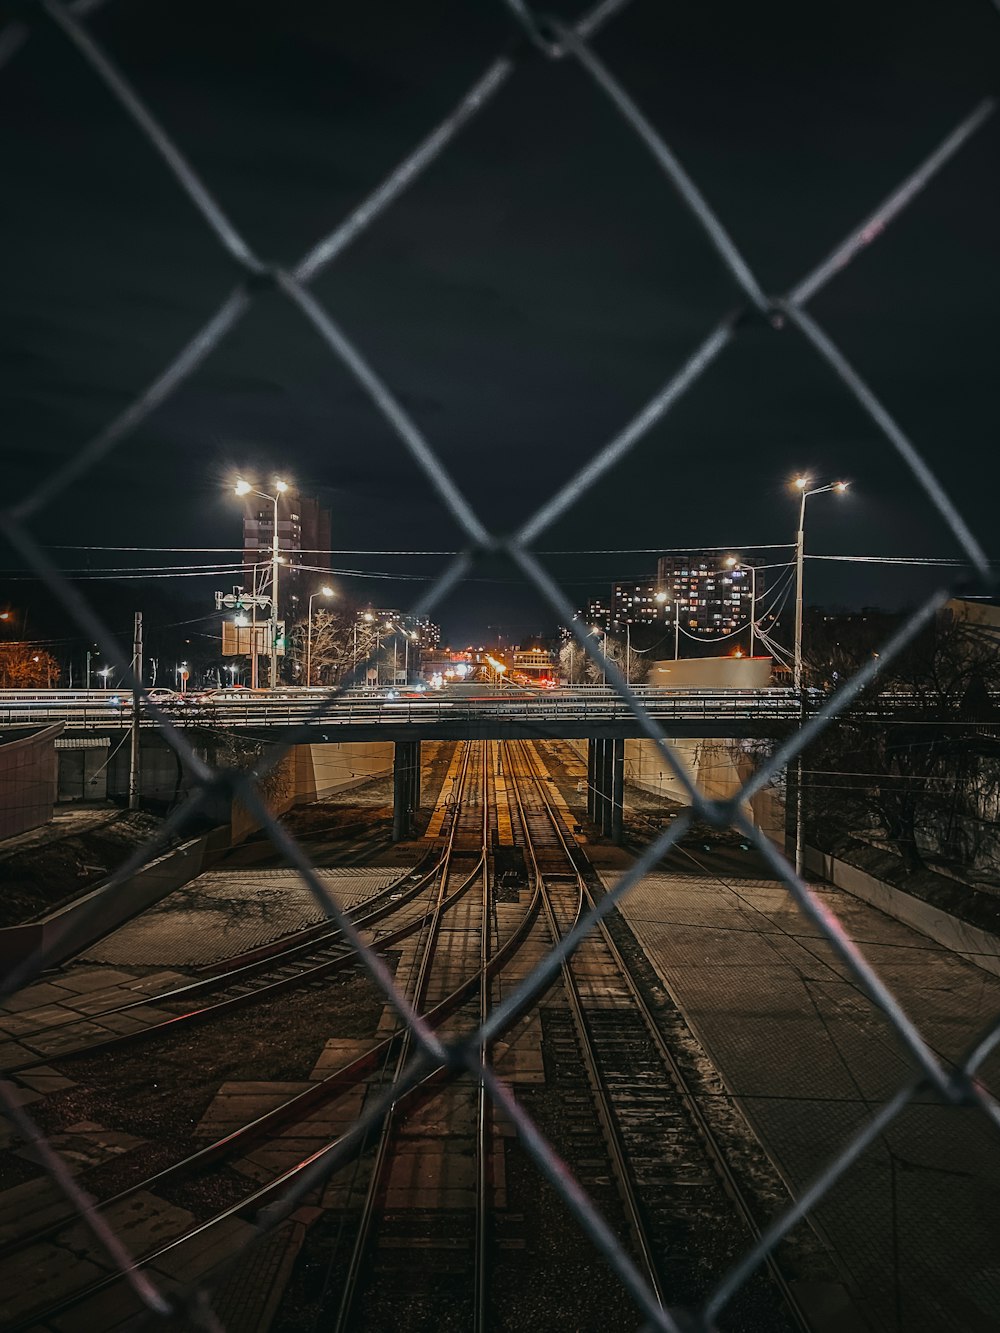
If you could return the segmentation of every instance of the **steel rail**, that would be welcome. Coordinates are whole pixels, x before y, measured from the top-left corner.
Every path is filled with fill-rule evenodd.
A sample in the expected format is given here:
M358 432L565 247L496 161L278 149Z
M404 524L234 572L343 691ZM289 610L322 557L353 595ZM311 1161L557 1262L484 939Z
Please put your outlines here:
M57 1053L49 1052L7 1067L4 1072L10 1074L68 1059L72 1059L138 1043L182 1026L208 1021L232 1010L265 1000L283 992L333 975L356 965L359 959L359 951L352 949L335 957L246 991L242 991L213 1003L175 1015L131 1032L115 1034ZM424 927L436 909L431 907L424 913L369 942L366 947L376 952L381 952ZM223 975L190 984L193 991L217 989L233 982L233 977ZM277 960L269 959L239 971L257 975L274 967ZM447 910L464 895L469 886L465 885L448 896L443 908ZM57 1027L41 1029L34 1037L75 1025L71 1022ZM372 915L374 920L383 919L388 912L381 910ZM368 917L355 923L362 929L371 923ZM124 1009L140 1006L151 1001L130 1002ZM305 953L317 949L316 943L302 948ZM88 1022L92 1015L85 1015L74 1022Z
M491 1175L489 1167L492 1148L492 1103L486 1092L484 1080L480 1077L477 1087L476 1130L476 1201L473 1333L485 1333L487 1326L489 1268L487 1243L491 1198ZM491 1008L492 986L489 974L492 894L488 865L484 858L482 885L482 925L480 940L479 1030L483 1030ZM485 767L483 796L482 833L484 849L489 845L489 788L491 741L485 743ZM479 1065L484 1068L490 1060L491 1044L483 1041L479 1047Z
M352 1089L373 1070L383 1065L405 1035L402 1029L293 1098L204 1148L95 1206L100 1211L132 1195L224 1158L236 1149L251 1145L275 1128L298 1121ZM328 1157L330 1172L356 1158L365 1150L365 1141L357 1137L349 1151L343 1149L352 1136L349 1130L249 1195L133 1262L130 1272L142 1268L194 1238L207 1234L211 1228L282 1195L286 1187ZM537 918L542 897L540 880L536 875L532 897L518 926L491 956L487 966L487 981L498 975L524 945ZM35 1310L9 1326L9 1333L36 1327L39 1320L49 1319L108 1289L126 1276L125 1271L115 1271L95 1280L84 1289L66 1296L44 1310ZM424 1016L429 1025L437 1029L472 997L483 983L479 972L466 979ZM464 1067L438 1065L400 1096L396 1104L403 1105L438 1079L454 1080L464 1073ZM522 1005L510 1013L501 1032L509 1030L541 996L526 997ZM40 1236L64 1230L66 1217L48 1227ZM270 1219L260 1223L263 1230L278 1223Z
M186 999L256 975L271 968L284 966L293 959L335 943L344 934L339 925L330 930L329 918L290 936L199 969L205 974L199 979L168 990L145 995L141 998L69 1018L62 1022L41 1027L31 1034L19 1033L19 1041L28 1042L34 1037L56 1033L84 1022L88 1023L135 1009ZM348 914L357 928L363 929L408 905L426 886L435 873L436 866L413 879L413 869L349 910ZM4 1072L15 1072L32 1066L26 1063L4 1067ZM60 1052L56 1058L80 1052Z
M763 1234L754 1209L731 1167L727 1156L713 1128L674 1053L665 1039L654 1015L611 934L605 920L599 918L598 923L607 947L617 959L634 1005L644 1020L674 1086L698 1132L726 1191L753 1239L759 1242ZM802 1333L812 1333L812 1328L774 1254L771 1250L765 1260L770 1277L781 1293L789 1312ZM679 1002L669 980L658 974L658 980L668 995L677 1013L683 1016ZM677 848L709 876L713 873L685 848ZM586 883L584 888L588 903L593 907L595 899Z
M395 1101L390 1107L380 1126L374 1161L370 1173L333 1327L335 1333L347 1333L351 1325L352 1313L358 1297L363 1267L371 1238L377 1202L381 1194L392 1153L399 1117ZM439 909L433 914L412 993L412 1003L419 1012L425 1001L438 940L441 913ZM479 859L472 875L477 877L481 870L485 878L488 846L485 813L487 808L488 744L482 741L482 781L481 794L484 816L481 827L481 843ZM408 1030L404 1033L392 1075L393 1084L399 1080L409 1061L412 1045L412 1033ZM461 795L455 801L445 861L450 862L460 818L461 800ZM466 747L460 791L465 791L470 747ZM447 863L441 874L441 892L449 875ZM488 925L484 918L483 929Z
M652 1289L661 1307L666 1303L654 1256L654 1247L648 1233L636 1185L613 1107L612 1095L602 1069L570 960L561 963L561 976L597 1106L598 1113L628 1224ZM523 767L575 878L577 901L573 925L579 921L586 895L586 886L566 837L560 817L534 767L528 747L524 742L512 742L523 761ZM525 805L521 777L515 764L511 770L526 845L536 877L541 886L542 902L554 944L558 944L563 936L544 874L540 869Z

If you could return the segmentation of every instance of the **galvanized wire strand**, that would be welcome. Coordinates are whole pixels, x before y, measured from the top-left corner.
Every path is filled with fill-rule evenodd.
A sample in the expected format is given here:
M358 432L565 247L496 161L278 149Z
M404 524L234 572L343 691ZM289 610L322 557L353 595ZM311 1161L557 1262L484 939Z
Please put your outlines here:
M610 685L625 702L638 724L653 742L694 805L701 808L705 805L704 799L678 757L668 743L662 729L643 706L615 662L606 655L572 612L569 604L551 577L529 551L512 541L508 552L533 586L540 592L551 607L560 615L583 650L602 671Z
M769 311L769 302L747 263L708 202L667 144L623 88L583 41L563 25L554 25L561 42L609 99L621 116L648 150L657 164L669 179L713 246L735 282L756 310L765 317Z
M693 811L685 810L643 850L612 890L608 890L593 906L516 987L506 994L492 1011L488 1020L475 1034L473 1040L478 1044L486 1044L495 1039L510 1020L520 1009L542 994L556 978L564 961L568 961L591 927L610 913L621 898L653 868L690 827L694 818Z
M298 730L259 761L253 774L212 770L197 756L182 729L149 706L168 744L192 773L196 789L169 817L156 836L133 851L109 881L101 906L88 909L91 920L149 856L175 834L214 788L241 797L272 843L299 871L317 902L345 931L372 979L419 1044L415 1060L396 1083L373 1100L345 1137L319 1154L294 1177L273 1182L260 1197L280 1196L257 1216L258 1231L272 1228L351 1152L396 1099L435 1064L467 1063L498 1109L512 1117L527 1151L630 1292L652 1327L678 1331L674 1316L661 1310L621 1243L527 1115L491 1072L478 1065L478 1050L524 1005L538 998L598 920L609 914L700 816L715 825L730 825L748 837L879 1011L928 1082L949 1102L973 1103L1000 1129L998 1103L972 1080L977 1067L1000 1043L1000 1021L978 1040L958 1074L945 1071L893 995L835 917L743 813L741 807L857 698L933 617L948 595L942 588L909 617L875 658L776 749L729 801L713 801L692 782L660 728L617 667L573 619L569 603L528 546L627 454L717 358L739 327L746 312L727 315L651 401L506 542L491 535L432 448L378 374L304 285L324 270L431 165L508 81L516 55L498 56L451 111L338 226L314 245L290 272L260 261L168 135L77 16L102 0L41 0L41 9L72 44L174 176L225 250L248 274L162 374L75 456L0 519L0 527L69 613L114 659L127 660L88 603L20 525L99 462L198 367L269 284L293 302L402 443L468 541L417 600L412 614L427 614L498 547L572 632L684 788L691 805L647 847L618 881L495 1010L462 1050L449 1048L405 1000L386 966L362 941L298 843L267 808L254 781L270 772L297 738L315 739L314 726L344 686L323 696ZM572 56L633 132L675 188L754 311L776 325L779 314L798 328L892 445L928 495L984 581L989 577L989 561L918 450L824 331L803 309L805 303L885 229L987 120L996 108L985 98L856 229L778 302L768 299L728 232L658 130L585 42L626 0L602 0L569 27L537 14L522 0L503 1L530 43L551 60ZM703 1313L709 1323L792 1226L806 1216L925 1082L901 1090L844 1148L720 1282ZM62 1189L68 1173L21 1109L8 1107L13 1123L40 1140L45 1165ZM3 996L35 975L50 954L34 953L7 980ZM16 22L0 32L0 65L20 46L28 29ZM217 1329L200 1282L192 1287L196 1324ZM120 1246L111 1257L131 1282L137 1269ZM144 1301L150 1317L166 1314L155 1291ZM82 1215L88 1205L70 1181L69 1199Z
M208 1228L245 1212L257 1202L261 1204L252 1222L253 1234L248 1241L209 1272L172 1293L175 1304L189 1303L216 1290L252 1246L272 1233L341 1166L353 1160L363 1148L368 1135L377 1130L395 1103L409 1093L441 1065L419 1049L392 1083L366 1098L365 1108L347 1131L211 1219ZM168 1243L155 1253L153 1259L188 1240L186 1233L179 1241ZM138 1328L147 1327L152 1316L147 1313L139 1322Z
M987 96L974 109L908 177L867 216L862 223L823 260L793 287L786 298L790 303L801 306L806 304L833 276L844 268L888 226L926 186L934 176L990 117L996 109L996 99Z
M171 1315L173 1307L155 1284L137 1267L115 1231L94 1207L92 1199L77 1183L71 1171L58 1153L54 1151L43 1133L17 1101L11 1084L0 1077L0 1102L11 1125L38 1154L49 1176L75 1210L77 1217L107 1254L143 1305L160 1316Z
M468 1067L473 1076L481 1081L495 1108L509 1120L517 1131L518 1141L566 1204L571 1214L618 1277L640 1310L644 1312L652 1327L668 1333L684 1333L670 1311L660 1306L652 1289L591 1199L518 1101L489 1066L480 1065L470 1049L468 1057Z
M392 973L377 953L365 945L349 913L341 906L332 890L320 878L300 845L274 817L253 785L248 784L242 798L248 808L260 821L272 845L284 855L301 876L318 905L336 922L344 936L356 951L373 981L402 1020L411 1029L418 1044L432 1059L445 1064L447 1056L441 1041L396 985Z
M652 428L656 425L715 360L734 335L736 316L726 316L709 334L676 373L636 416L519 529L515 539L522 544L531 543L574 504Z
M488 547L494 541L415 424L359 351L348 339L318 300L289 274L278 272L278 284L298 307L322 339L365 392L432 484L443 504L469 539L477 546Z
M900 1089L831 1160L780 1216L774 1220L730 1269L716 1287L703 1309L704 1318L712 1324L749 1278L786 1235L816 1207L845 1173L908 1106L923 1082L917 1081Z
M753 843L780 880L789 888L805 918L820 928L835 954L844 962L868 997L889 1020L901 1044L932 1086L950 1101L951 1091L949 1076L893 994L855 944L835 914L813 893L763 831L751 822L742 811L737 811L731 824Z
M65 463L46 476L32 492L8 511L16 519L23 520L31 517L99 462L180 386L206 359L245 314L251 302L246 286L242 284L232 291L211 317L195 334L165 370L132 401L124 411L89 441L73 453Z
M24 21L12 20L0 32L0 68L21 49L31 34L31 29ZM72 0L68 7L71 13L75 15L85 16L103 6L108 0Z
M377 660L377 646L366 657L356 662L337 685L330 687L317 697L312 707L288 729L279 742L271 747L267 754L255 762L252 776L257 783L276 769L293 748L298 743L315 743L318 729L326 719L330 704L345 695ZM476 560L473 552L463 552L456 556L435 579L423 596L406 614L413 616L428 615L468 573ZM225 775L235 781L239 780L240 770L233 770Z
M42 8L78 50L160 156L229 255L250 274L260 274L264 267L197 175L188 160L179 150L105 52L91 37L87 30L60 0L40 0Z
M336 229L317 243L292 271L292 276L301 283L309 283L335 259L393 202L433 163L467 123L472 120L501 89L515 68L513 59L502 57L494 62L451 112Z
M56 569L48 555L21 524L9 517L0 521L0 531L42 577L74 620L98 643L109 662L120 661L130 663L121 673L129 688L139 686L131 653L123 650L110 630L67 578ZM159 723L165 737L198 783L210 784L215 776L194 751L187 739L162 711L147 699L146 706Z
M833 694L814 715L775 749L773 753L759 765L733 798L734 802L746 801L759 792L776 774L805 749L826 725L845 710L934 617L948 599L949 591L945 589L933 593L880 648L877 656L870 659Z
M177 805L165 818L162 824L140 844L133 848L100 887L101 891L73 916L71 926L57 925L49 934L48 941L30 952L0 978L0 1003L37 977L67 941L87 938L86 932L105 914L109 898L121 891L129 879L159 854L202 808L207 793L200 786Z
M987 586L992 580L990 561L933 472L899 425L831 339L806 310L791 303L783 303L779 305L849 390L857 402L900 454L947 524Z

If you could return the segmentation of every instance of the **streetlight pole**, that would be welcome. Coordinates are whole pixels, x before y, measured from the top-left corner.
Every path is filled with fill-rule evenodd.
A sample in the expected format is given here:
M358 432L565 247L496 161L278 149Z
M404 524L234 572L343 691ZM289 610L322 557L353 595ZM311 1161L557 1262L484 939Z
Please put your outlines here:
M330 586L324 585L319 591L310 595L308 600L307 623L306 687L311 686L312 616L312 603L316 596L332 597L336 594Z
M729 557L725 562L727 567L732 570L740 570L749 571L751 578L751 601L749 627L749 656L752 660L754 654L754 648L756 613L757 587L756 578L756 567L752 564L744 564L736 557Z
M810 489L810 479L806 476L800 476L792 483L800 493L799 518L796 541L796 589L793 670L793 682L799 698L800 728L804 720L804 697L802 693L802 665L803 586L804 564L804 526L806 502L810 496L833 491L844 493L849 484L841 481ZM803 768L801 750L796 757L795 810L795 843L794 866L796 875L801 877L804 863Z
M793 668L793 679L795 690L802 691L802 638L803 616L804 549L804 524L807 499L811 496L833 491L840 493L847 491L848 483L842 481L813 488L809 486L810 478L801 475L793 483L800 493L799 519L796 540L796 588Z
M273 690L277 685L277 648L279 556L278 515L278 502L281 495L289 489L288 484L280 479L274 480L275 494L271 495L256 489L243 479L239 479L234 487L235 493L239 496L254 495L272 502L273 506L271 600L272 598L270 669L269 685Z

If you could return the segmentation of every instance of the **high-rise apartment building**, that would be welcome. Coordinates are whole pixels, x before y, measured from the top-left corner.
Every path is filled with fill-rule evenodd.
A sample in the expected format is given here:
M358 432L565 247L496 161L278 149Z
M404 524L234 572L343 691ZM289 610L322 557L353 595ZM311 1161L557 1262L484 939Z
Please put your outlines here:
M658 559L654 597L658 597L667 621L673 623L675 606L679 609L681 629L702 638L728 635L750 622L754 599L763 593L762 573L748 561L715 551L690 551L662 556Z
M658 590L656 583L652 581L633 581L614 583L612 593L611 615L612 625L651 625L664 622L665 618L663 600L657 600L656 594Z
M281 562L279 574L279 619L293 620L304 614L309 594L322 579L322 571L330 569L331 524L329 512L315 499L290 489L278 497L278 545ZM246 497L243 531L244 587L269 587L274 523L274 508L272 503L251 494Z
M699 654L693 639L706 646L747 626L756 611L755 603L764 591L763 573L753 562L722 551L691 551L659 557L656 578L620 581L613 584L611 598L592 598L580 616L590 625L611 634L636 626L675 628L679 636L690 636L676 646L683 656ZM748 646L740 639L737 646Z

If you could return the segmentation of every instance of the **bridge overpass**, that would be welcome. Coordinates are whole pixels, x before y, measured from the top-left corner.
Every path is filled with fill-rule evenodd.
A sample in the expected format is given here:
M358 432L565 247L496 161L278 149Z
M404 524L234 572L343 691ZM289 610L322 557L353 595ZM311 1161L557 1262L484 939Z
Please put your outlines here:
M263 691L247 694L221 692L201 702L183 702L183 695L161 706L163 714L177 727L235 730L250 739L321 742L495 739L632 739L645 734L634 714L612 689L419 695L399 698L348 693L338 696L312 691ZM735 690L671 690L636 689L646 710L670 737L770 737L784 732L800 718L799 696L787 689ZM119 734L133 725L132 694L112 691L0 692L0 730L43 726L62 721L67 733L100 736ZM152 730L162 725L152 706L142 701L139 713L139 727Z
M220 691L200 698L175 696L158 705L173 724L198 739L228 734L263 743L314 745L383 741L394 743L394 833L399 839L409 834L410 813L419 803L420 741L544 739L587 741L591 819L612 839L621 836L625 742L645 737L639 721L612 688L593 687L491 692L478 686L453 689L434 694L348 691L341 695L317 690ZM660 689L641 687L634 692L669 739L779 738L816 710L824 700L817 692L800 696L791 689ZM92 691L0 691L0 732L12 737L22 730L63 723L65 735L116 740L134 724L130 692ZM869 712L880 720L927 719L926 701L896 693L852 707L852 717ZM154 737L163 723L147 700L139 704L138 724L143 736Z

